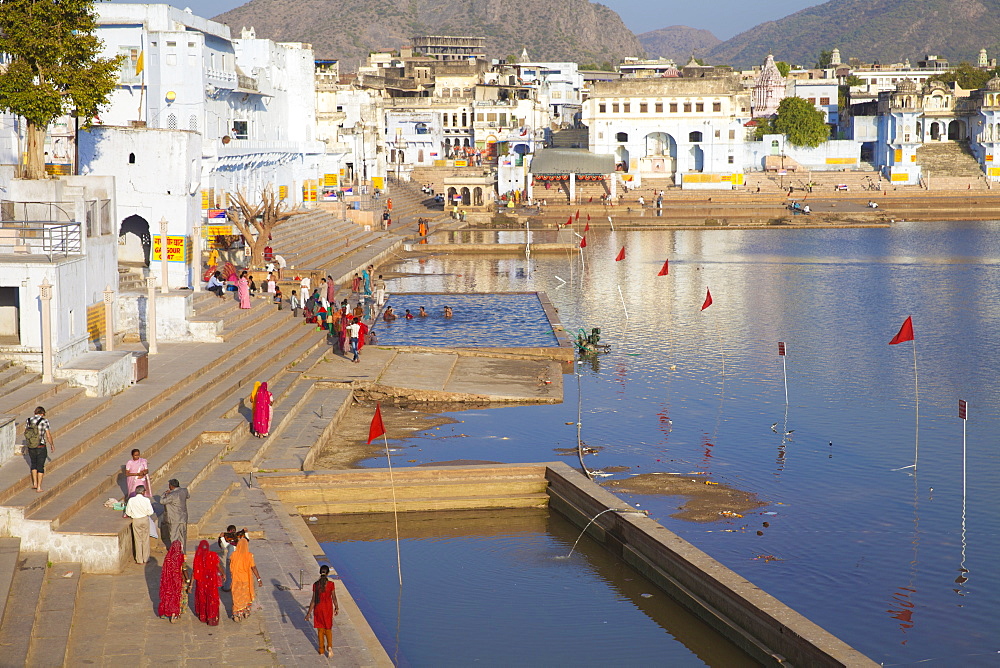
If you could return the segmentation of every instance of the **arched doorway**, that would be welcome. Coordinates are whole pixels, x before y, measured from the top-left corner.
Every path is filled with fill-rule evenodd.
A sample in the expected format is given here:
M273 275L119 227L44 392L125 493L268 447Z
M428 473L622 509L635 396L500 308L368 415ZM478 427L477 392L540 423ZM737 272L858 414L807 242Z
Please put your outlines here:
M447 192L447 197L446 206L451 205L457 204L456 195L458 194L456 188L450 187Z
M702 149L698 144L691 147L691 154L693 166L693 171L698 172L702 172L704 169L704 153Z
M127 247L127 239L125 238L127 234L132 234L137 237L141 245L142 260L146 267L150 266L151 238L149 224L145 219L137 215L130 215L122 221L119 233L119 244ZM128 252L120 253L121 259L128 260Z
M965 139L965 125L963 121L959 120L952 120L948 125L948 139L952 141L960 141Z
M468 207L471 203L470 191L468 187L463 187L461 190L461 204Z
M629 172L629 152L622 144L615 150L615 156L616 162L620 171Z
M664 132L656 132L645 135L645 156L640 160L641 170L648 174L668 175L672 176L676 168L677 146L672 136Z
M931 123L930 128L930 139L933 141L939 141L941 138L941 131L940 124L936 121Z
M483 193L481 187L476 187L473 192L474 197L473 202L475 206L483 206Z

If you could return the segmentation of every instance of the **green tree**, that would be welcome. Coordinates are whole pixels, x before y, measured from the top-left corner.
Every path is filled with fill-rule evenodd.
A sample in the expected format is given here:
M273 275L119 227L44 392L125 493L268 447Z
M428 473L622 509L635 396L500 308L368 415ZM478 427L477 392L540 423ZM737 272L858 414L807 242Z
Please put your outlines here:
M0 53L6 54L8 62L0 80L0 109L24 117L26 124L26 156L18 171L20 178L45 179L44 142L49 124L61 115L72 113L84 120L80 127L86 127L116 87L122 57L99 58L101 43L93 33L97 26L93 0L0 0Z
M825 69L831 67L832 55L832 50L821 50L817 57L814 65L814 69Z
M829 138L830 130L826 123L824 114L803 98L795 97L785 97L779 105L777 115L773 123L774 129L779 133L784 134L792 145L802 147L817 147Z
M849 87L854 86L860 86L865 84L864 80L853 74L851 74L844 78L844 85Z
M989 72L978 68L967 62L962 62L957 66L943 73L939 76L931 76L932 79L943 81L945 83L952 83L957 82L963 89L970 90L978 89L984 87L993 74Z
M791 69L791 65L784 61L775 61L775 64L780 73L782 77L787 77Z
M754 130L754 140L758 141L762 140L764 135L777 133L774 128L772 119L764 117L753 118L754 123L756 124Z

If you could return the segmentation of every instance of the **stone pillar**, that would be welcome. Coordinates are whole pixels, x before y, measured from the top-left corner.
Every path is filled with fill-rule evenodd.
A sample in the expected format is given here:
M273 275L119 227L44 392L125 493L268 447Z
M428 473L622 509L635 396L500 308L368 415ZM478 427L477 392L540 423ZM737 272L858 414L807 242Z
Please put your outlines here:
M613 202L617 202L617 177L616 173L612 173L608 177L610 181L610 194Z
M534 194L533 178L531 174L527 174L527 196L529 203L534 199Z
M569 176L569 202L571 205L576 203L576 184L575 173L571 173Z
M146 281L147 289L147 334L148 354L152 355L158 353L157 346L156 321L156 294L155 289L156 285L156 281L154 277L147 277Z
M161 242L161 292L166 295L169 291L168 284L169 279L168 274L168 230L169 224L167 220L163 217L160 222Z
M202 227L198 225L193 226L192 245L192 284L193 290L196 294L201 291L200 285L202 273L202 266L201 237Z
M108 283L103 293L105 316L105 336L104 351L114 351L114 307L115 293Z
M52 330L51 315L51 303L53 286L45 278L39 286L39 294L42 304L41 314L42 336L42 383L53 383Z

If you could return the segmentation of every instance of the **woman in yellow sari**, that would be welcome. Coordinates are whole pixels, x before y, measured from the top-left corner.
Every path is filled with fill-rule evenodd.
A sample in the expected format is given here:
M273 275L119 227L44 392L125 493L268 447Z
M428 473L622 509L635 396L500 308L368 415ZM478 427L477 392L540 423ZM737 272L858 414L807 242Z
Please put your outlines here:
M250 551L248 539L244 536L239 540L235 552L230 560L230 568L232 576L232 592L233 608L232 612L234 621L239 621L247 618L250 614L255 595L253 580L255 579L258 586L262 585L262 581L256 567L253 555Z

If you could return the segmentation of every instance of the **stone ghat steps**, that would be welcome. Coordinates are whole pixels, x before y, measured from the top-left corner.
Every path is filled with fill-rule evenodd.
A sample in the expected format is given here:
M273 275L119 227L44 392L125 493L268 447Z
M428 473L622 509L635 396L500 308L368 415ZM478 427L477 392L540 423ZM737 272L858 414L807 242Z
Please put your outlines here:
M219 398L213 411L202 420L173 439L156 453L157 467L151 474L154 497L166 487L166 481L175 477L190 491L188 535L197 536L201 523L240 481L230 466L220 466L226 453L248 439L260 446L260 442L249 436L249 412L244 406L246 384ZM292 388L299 383L300 372L294 370L296 366L309 367L324 351L322 338L309 335L308 328L302 328L306 336L279 361L258 372L256 377L268 379L269 389L275 396L275 411L272 424L272 438L295 412L297 403L288 401ZM104 494L99 493L84 506L78 508L72 518L60 526L57 535L70 534L107 537L113 544L110 549L123 556L123 564L131 555L131 539L129 526L119 513L103 508ZM119 472L112 470L106 489L116 496L122 493L124 482Z
M125 487L121 462L128 458L127 452L129 444L141 449L145 458L170 463L173 457L183 457L199 443L203 429L203 420L207 419L221 397L246 392L248 386L271 366L270 345L276 346L290 355L304 354L305 350L317 343L306 329L287 329L287 316L276 313L270 317L286 322L286 331L248 341L240 346L241 355L215 367L199 379L199 388L194 391L186 386L160 396L150 409L124 425L104 440L114 445L100 452L93 448L81 453L54 482L51 493L35 494L29 489L10 499L11 504L28 503L24 507L26 520L51 523L52 529L57 529L85 505L106 493L113 496L123 496Z
M294 274L296 270L319 269L357 254L373 242L385 235L378 231L366 231L355 223L340 220L328 213L321 211L316 211L298 216L275 229L272 245L275 249L276 254L282 254L288 264L284 278Z
M29 371L24 367L7 360L0 361L0 395L7 395L35 382L42 377L38 374Z
M69 405L74 401L85 396L84 389L72 386L66 381L57 381L53 383L44 385L39 382L32 383L0 396L0 414L17 416L21 424L18 428L19 439L24 419L33 414L35 407L41 405L51 413L60 405Z
M25 474L23 461L15 459L0 467L0 502L9 518L34 512L75 480L113 458L127 459L127 450L143 445L148 430L171 423L178 412L190 403L213 382L227 377L252 354L266 350L270 334L282 326L289 327L288 318L279 313L271 313L255 328L246 328L213 357L193 366L191 373L171 382L157 380L175 372L178 361L173 355L150 356L150 378L115 397L89 397L76 402L57 419L50 413L58 455L47 467L43 493L39 494L30 488L30 480ZM197 381L201 390L191 390Z
M42 593L47 574L48 555L44 552L23 552L17 551L13 566L4 576L7 580L7 593L3 619L0 623L0 660L4 666L27 666L36 616L41 609L43 597ZM10 563L11 544L7 543L4 547L5 564ZM51 665L64 665L59 662Z
M917 161L925 172L929 174L932 179L937 175L948 177L983 177L982 168L977 159L969 150L967 143L961 142L926 143L916 150Z

